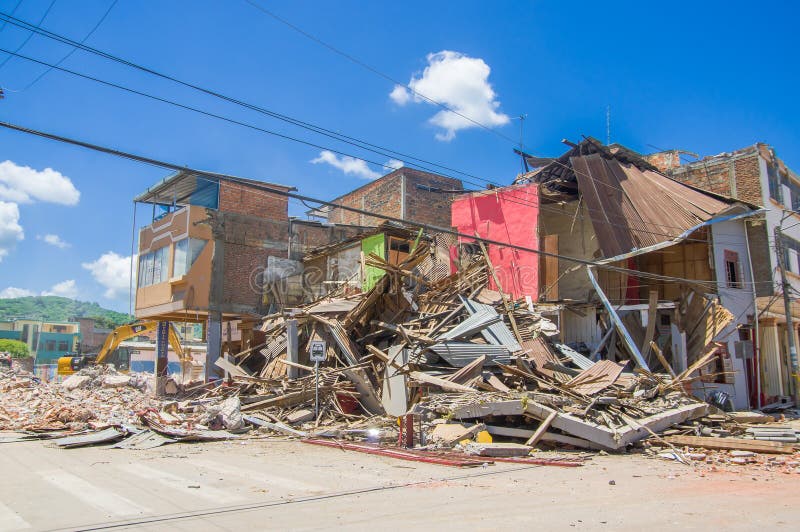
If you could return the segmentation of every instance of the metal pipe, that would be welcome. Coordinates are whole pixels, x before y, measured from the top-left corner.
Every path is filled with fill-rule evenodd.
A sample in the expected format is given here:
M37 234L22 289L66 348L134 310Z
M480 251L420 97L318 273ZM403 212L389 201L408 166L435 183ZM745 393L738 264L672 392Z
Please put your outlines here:
M636 344L625 327L613 306L601 288L593 273L593 267L587 267L587 272L590 280L600 298L623 338L626 345L639 366L646 371L650 372L648 365L642 356Z

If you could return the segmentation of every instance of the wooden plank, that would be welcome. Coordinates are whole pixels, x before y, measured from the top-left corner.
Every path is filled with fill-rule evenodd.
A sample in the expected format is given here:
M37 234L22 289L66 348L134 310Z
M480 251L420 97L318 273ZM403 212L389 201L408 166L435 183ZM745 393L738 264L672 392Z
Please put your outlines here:
M363 370L343 370L344 376L351 381L360 395L360 401L362 405L370 414L377 415L382 415L386 413L381 402L378 398L370 381L365 374Z
M535 446L550 426L551 424L558 414L555 410L548 415L548 416L540 425L536 430L532 436L526 441L526 445L531 446Z
M481 374L486 359L486 355L482 355L471 362L454 373L445 377L445 380L459 384L464 384Z
M511 389L502 382L498 377L494 375L490 375L488 379L486 379L486 383L498 391L505 393L511 392Z
M677 377L673 369L667 360L658 346L655 342L651 341L650 346L652 350L663 367L665 368L674 380Z
M570 389L574 392L589 396L600 392L613 384L624 369L624 365L608 360L600 360L588 369L583 371L578 375L562 385Z
M541 261L543 272L542 278L545 289L543 296L543 301L558 301L559 295L558 287L559 273L559 259L555 256L544 256ZM543 236L541 240L543 251L554 255L558 255L559 244L558 240L560 236L557 234Z
M648 357L651 346L651 344L655 334L658 305L658 290L652 290L649 292L648 309L648 321L644 338L641 349L642 356L646 359Z
M779 454L792 454L794 451L794 446L779 442L756 440L751 440L736 438L724 438L693 436L669 436L662 439L673 445L682 445L694 447L700 447L713 450L741 450L764 453Z
M459 392L475 392L478 391L474 388L451 382L447 380L429 375L423 372L417 371L412 371L408 374L410 378L426 383L434 385L439 387L446 391Z
M312 389L289 393L247 405L241 407L241 411L251 411L276 406L289 407L315 398L315 389ZM328 386L320 386L320 392L329 392L335 388Z
M215 362L215 366L228 372L231 376L238 377L247 377L251 376L248 372L236 365L230 362L223 357L219 357Z

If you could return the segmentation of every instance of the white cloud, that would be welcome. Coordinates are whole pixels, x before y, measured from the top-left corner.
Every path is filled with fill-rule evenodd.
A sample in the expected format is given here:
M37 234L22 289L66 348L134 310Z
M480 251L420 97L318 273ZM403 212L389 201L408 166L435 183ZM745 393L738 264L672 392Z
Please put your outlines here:
M10 287L10 286L0 291L0 299L6 299L22 297L33 296L36 294L34 292L26 289L14 287Z
M0 262L8 253L11 248L13 248L16 242L24 239L24 232L22 227L19 223L19 209L16 203L0 201Z
M390 98L397 104L402 106L408 103L411 99L411 94L409 90L405 87L401 85L396 85L390 94Z
M47 234L45 235L37 235L37 240L41 240L50 245L63 249L67 248L72 245L62 240L58 235L52 234Z
M442 51L427 55L428 65L420 75L413 75L407 87L395 86L389 96L398 105L405 105L412 100L416 103L432 103L418 94L442 104L474 121L491 127L504 125L509 122L509 116L498 111L500 104L488 79L491 69L483 59L470 57L458 52ZM455 137L457 131L478 126L474 123L457 114L443 109L430 118L429 122L443 130L435 135L438 140L449 141Z
M392 170L396 170L402 168L406 164L402 161L394 159L389 159L385 164L385 166L392 169Z
M389 172L400 168L404 166L404 162L394 159L390 159L381 167L381 171L375 171L370 168L365 161L348 156L337 156L335 153L325 150L320 152L318 157L310 161L313 164L328 164L340 170L347 175L354 175L361 178L370 180L378 178Z
M130 276L131 256L121 256L114 252L106 252L93 262L83 263L82 267L88 270L96 281L106 289L104 296L110 299L114 299L129 292L130 284Z
M375 179L384 174L370 169L365 161L347 156L338 156L329 150L323 150L317 158L311 160L311 164L328 164L342 171L347 175L353 175L365 179Z
M9 160L0 163L0 200L6 200L18 203L31 203L36 200L65 205L77 205L81 194L75 187L70 179L59 172L49 168L39 171L26 166L20 166Z
M41 296L59 296L69 298L75 298L78 294L75 280L66 280L52 286L50 289L42 292Z

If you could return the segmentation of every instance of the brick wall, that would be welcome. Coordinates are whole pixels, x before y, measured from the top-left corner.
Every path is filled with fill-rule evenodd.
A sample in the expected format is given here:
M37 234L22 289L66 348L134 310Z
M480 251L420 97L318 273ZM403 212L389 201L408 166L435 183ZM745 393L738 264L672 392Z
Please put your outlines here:
M270 193L250 186L246 184L226 181L221 181L219 193L219 211L243 214L274 220L288 220L288 197ZM289 188L270 184L268 186L283 190L289 190Z
M644 160L656 167L661 173L666 173L673 169L678 167L681 165L681 161L680 157L681 153L679 150L668 150L642 156Z
M406 194L406 219L422 223L430 224L450 229L450 221L451 217L450 208L454 198L461 195L451 193L433 192L421 189L416 185L422 185L447 190L459 190L463 188L461 181L432 174L407 169L403 169L406 180L405 188Z
M759 156L755 146L728 155L717 156L669 170L665 173L676 180L710 191L757 205L764 205L763 192L761 188L760 175Z
M463 186L460 180L448 178L434 174L402 167L333 201L347 206L398 218L402 218L405 205L405 220L426 223L450 227L450 205L454 194L435 192L419 189L416 185L421 185L448 190L461 190ZM385 220L337 208L332 208L328 218L331 223L368 226L377 226ZM405 198L402 197L405 189Z
M752 262L754 280L756 283L756 293L757 297L772 295L775 290L773 286L771 257L770 253L767 224L762 220L750 223L746 223L746 227L750 248L750 254Z

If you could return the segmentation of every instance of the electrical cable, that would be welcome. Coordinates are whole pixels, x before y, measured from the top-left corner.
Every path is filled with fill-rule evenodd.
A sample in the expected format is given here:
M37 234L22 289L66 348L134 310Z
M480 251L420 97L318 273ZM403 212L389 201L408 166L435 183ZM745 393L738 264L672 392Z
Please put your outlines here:
M50 12L57 0L52 0L42 16L34 27L38 28L42 23ZM15 49L15 53L21 50L30 40L33 36L35 32L33 30L29 30L30 32L19 46ZM13 56L9 55L0 62L0 70L4 67Z
M20 6L22 4L23 0L18 0L14 7L12 9L10 13L12 15L15 13ZM0 25L0 32L4 31L5 28L7 24L7 21L3 21L2 25Z
M104 85L190 111L274 136L318 149L330 151L342 156L355 158L372 164L381 165L381 163L345 152L270 130L245 122L207 111L172 100L167 99L75 71L12 51L0 47L0 52L4 52L40 65ZM536 206L536 203L526 200L506 191L504 195L505 200L517 204L527 206ZM578 214L579 218L583 220L588 219L593 223L599 223L629 229L627 225L613 223L606 219L600 219ZM673 238L679 235L641 229L637 229L638 232ZM566 214L557 208L544 205L538 205L538 209L563 215ZM707 242L707 239L697 239L687 238L683 241ZM587 207L587 212L595 211ZM655 224L649 224L661 227L665 227ZM679 227L675 229L684 229Z
M56 67L61 64L73 54L78 48L74 47L53 65L40 74L21 90L24 92L29 89L40 80L44 77ZM82 44L90 38L106 19L119 0L112 0L110 5L98 21L80 42Z
M335 132L310 123L257 106L197 85L151 69L81 43L31 24L4 13L0 11L0 20L6 20L12 24L44 36L105 58L145 72L203 93L289 123L348 144L388 157L398 156L418 160L437 167L449 169L450 168L421 159ZM394 169L393 167L340 151L319 147L341 155L361 160L388 169ZM571 168L576 173L583 175L597 183L624 193L620 187L598 180L591 176ZM460 174L467 175L496 186L502 186L487 179L478 177L455 169L451 170ZM643 224L666 228L683 229L677 226L669 226L642 221ZM677 235L652 232L652 234L673 237ZM435 171L419 165L414 165L427 171ZM464 181L478 186L482 185L461 178ZM377 151L366 146L374 146L384 151ZM83 77L92 78L70 71L69 72ZM320 145L306 143L311 146L318 147ZM43 64L47 64L41 61L32 60ZM561 166L568 167L556 160ZM591 219L595 221L603 222L603 220ZM102 81L94 78L95 81ZM122 87L115 84L118 88Z
M386 79L395 85L403 87L416 96L426 101L458 116L510 142L515 146L520 146L524 151L524 143L518 139L516 140L496 130L457 111L445 104L420 93L406 84L397 80L355 57L335 47L284 19L257 3L251 0L244 0L248 4L311 40L382 78Z
M414 226L433 232L443 233L471 240L478 240L485 243L532 253L542 256L555 258L573 263L645 278L715 287L717 283L713 281L705 281L667 276L604 264L591 260L557 254L514 244L463 233L430 224L407 220L312 197L277 188L268 184L258 185L253 180L194 169L188 167L86 142L9 123L0 121L0 127L76 146L177 172L184 172L207 178L224 180L257 187L253 192L277 195L332 207L401 224Z

